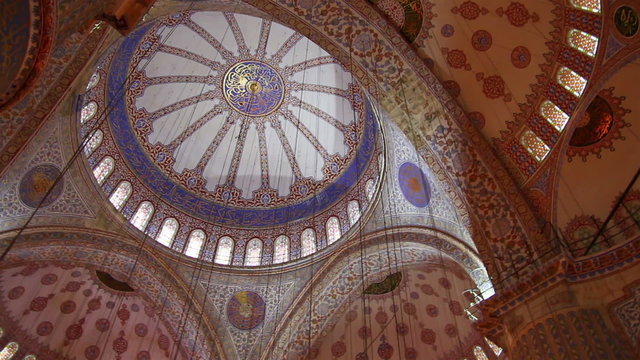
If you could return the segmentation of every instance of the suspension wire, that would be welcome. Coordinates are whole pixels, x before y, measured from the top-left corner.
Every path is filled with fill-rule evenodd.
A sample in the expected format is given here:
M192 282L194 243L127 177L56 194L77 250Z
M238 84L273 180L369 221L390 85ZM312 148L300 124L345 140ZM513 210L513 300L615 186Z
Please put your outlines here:
M143 240L140 244L133 264L127 276L129 279L133 278L133 275L137 268L137 265L142 255L145 244L150 237L149 233L150 229L149 224L153 216L157 214L154 208L154 212L147 221L147 225L143 233ZM120 294L118 301L118 306L114 306L111 310L109 317L111 317L111 313L115 312L113 320L114 320L119 308L121 307L124 300L124 294ZM162 314L168 302L169 295L166 291L160 310L160 314ZM172 36L175 31L175 27L168 30L169 31L166 37L160 42L163 44ZM120 89L124 89L124 85L128 83L129 79L132 76L133 70L138 66L136 65L132 70L120 87ZM142 71L151 63L156 54L155 52L145 63L142 68ZM112 326L105 340L106 342L111 335L114 328ZM161 322L157 321L155 328L154 333L158 330ZM138 206L138 211L137 209L132 216L133 218L140 209ZM100 360L104 355L103 351L100 356ZM140 61L147 56L142 56L139 61ZM107 117L105 116L102 122L104 122ZM194 4L190 3L189 8ZM151 50L148 48L147 53ZM120 226L123 226L122 222ZM149 347L151 347L150 343Z
M85 125L91 125L82 138L79 144L61 171L40 201L34 210L13 238L0 256L0 261L4 259L18 239L26 229L35 216L37 212L48 198L78 157L84 150L85 147L97 131L107 119L113 108L115 99L124 89L124 85L128 82L132 75L133 71L130 71L125 80L117 89L116 96L109 101L106 107L102 108L98 114L93 116ZM107 317L111 318L113 312L119 309L124 298L124 294L119 294L116 299L118 306L114 303L113 309L111 308ZM139 254L136 258L128 278L134 270L138 260ZM101 266L104 267L108 259L107 257L103 257ZM146 53L140 59L147 57L150 49L147 49ZM66 353L69 353L75 342L67 349ZM141 246L143 246L147 235L141 242ZM80 315L80 312L75 316L76 320ZM103 334L98 335L98 343L100 338ZM143 65L143 69L149 63L148 62ZM107 335L107 339L111 334L111 330ZM101 353L101 358L104 354L105 353ZM124 225L121 222L120 227ZM112 243L111 248L115 245Z
M359 256L360 264L360 301L362 309L363 324L365 331L362 337L364 342L364 352L368 353L369 346L368 342L369 334L372 329L371 311L367 314L367 306L368 300L365 293L366 289L366 283L364 259L366 255L363 232L362 226L359 226L358 233ZM355 88L355 83L353 73L354 69L353 50L353 37L349 44L349 64L352 83ZM367 117L369 116L367 106L368 99L366 94L363 94L364 109L363 120L364 124L361 125L366 127ZM353 120L355 125L358 126L357 115L355 107L353 108ZM359 173L358 173L356 185L357 187L361 177ZM355 161L358 162L357 149L356 147ZM349 217L349 213L348 204L347 205L347 217ZM353 24L355 20L352 16L350 19ZM359 170L359 165L355 167ZM352 294L349 298L354 298ZM350 265L347 261L347 267ZM373 159L373 161L377 161L377 159ZM369 320L367 325L367 319Z
M265 292L265 298L268 298L271 292L270 283L272 269L278 265L275 262L277 254L277 242L280 237L284 235L288 240L288 257L290 256L291 246L291 240L287 235L287 227L285 227L283 235L273 235L271 250L271 263L267 265L267 270ZM264 50L262 53L262 59L257 58L261 51L260 47L261 45L259 40L256 50L256 60L263 60L266 56L266 47L269 42L271 31L271 19L262 18L259 37L261 40L264 35L263 33L266 29L266 38L264 42ZM262 356L265 326L264 321L260 325L260 333L257 337L258 347L256 354L258 358ZM258 134L259 138L261 136L265 137L266 144L266 123L270 118L275 120L275 115L270 114L262 117L263 124L262 135ZM276 281L275 297L279 299L278 295L280 291L282 276L282 272ZM278 174L282 172L282 157L277 159L278 169L275 173ZM267 164L267 167L270 171L268 155L268 146L263 149L258 150L265 151ZM276 191L279 191L280 186L281 176L276 176ZM278 319L278 315L280 304L278 303L275 310L276 312L274 319ZM262 253L263 259L267 239L263 239L263 248ZM261 168L261 189L265 186L262 177L262 171L265 170ZM266 186L269 187L270 183L269 173L267 173ZM273 223L275 223L276 215L274 211L273 216ZM269 24L267 29L264 28L267 22ZM274 330L276 325L274 322ZM265 319L267 315L265 312Z

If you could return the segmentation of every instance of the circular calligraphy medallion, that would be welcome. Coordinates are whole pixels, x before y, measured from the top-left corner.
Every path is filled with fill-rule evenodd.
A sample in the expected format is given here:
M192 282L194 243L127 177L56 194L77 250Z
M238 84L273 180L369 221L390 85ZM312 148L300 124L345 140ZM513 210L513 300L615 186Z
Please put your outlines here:
M257 293L249 291L241 291L234 294L229 301L227 305L227 317L230 323L235 327L241 330L249 330L254 328L263 322L265 315L265 302Z
M619 33L625 37L631 37L635 35L638 31L640 26L640 22L638 14L635 9L629 6L625 5L619 7L616 11L614 15L614 20L616 28L619 32Z
M55 166L47 164L42 164L31 169L23 176L19 185L19 196L21 201L29 207L36 208L53 185L56 179L60 174L60 170ZM63 192L63 182L62 179L48 195L46 199L42 202L41 206L47 206L53 203Z
M418 166L412 163L408 162L401 165L398 174L399 185L405 198L412 204L417 207L425 207L430 203L431 191L430 186L426 176Z
M225 98L229 105L237 111L248 116L257 117L268 115L279 107L284 98L284 84L282 79L278 73L270 66L258 61L249 60L239 62L232 66L226 73L223 80L223 90Z

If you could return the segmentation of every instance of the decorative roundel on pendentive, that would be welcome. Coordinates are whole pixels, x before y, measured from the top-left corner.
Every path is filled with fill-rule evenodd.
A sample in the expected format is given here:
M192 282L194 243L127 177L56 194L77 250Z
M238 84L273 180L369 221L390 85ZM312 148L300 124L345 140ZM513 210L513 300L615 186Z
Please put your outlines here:
M637 13L635 9L627 5L623 5L618 8L615 12L614 17L614 21L616 28L620 34L626 37L632 37L637 34L640 27L640 18Z
M60 174L60 170L55 166L48 164L43 164L31 168L22 178L19 185L19 198L24 204L32 208L36 208L53 185ZM51 204L60 197L63 191L63 179L58 183L41 205L43 207Z
M249 330L254 328L262 323L265 317L265 311L266 305L261 296L254 292L248 291L239 291L232 296L228 302L227 307L227 317L230 323L235 327L241 330Z
M399 169L398 176L399 185L402 192L407 201L417 207L425 207L429 204L431 196L431 189L427 178L422 170L416 165L410 162L406 162L401 165Z
M232 108L241 113L249 116L256 117L268 115L280 106L284 98L284 84L280 75L270 66L264 63L257 61L250 60L239 62L232 66L226 73L223 80L223 88L225 99Z

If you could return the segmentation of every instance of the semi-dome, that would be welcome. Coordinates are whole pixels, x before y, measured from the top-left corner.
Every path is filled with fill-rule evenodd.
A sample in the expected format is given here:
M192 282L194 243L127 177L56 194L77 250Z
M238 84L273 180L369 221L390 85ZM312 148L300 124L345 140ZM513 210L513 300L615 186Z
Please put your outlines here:
M381 142L376 113L366 95L345 66L303 35L270 20L247 15L216 12L188 11L157 19L143 25L126 38L102 61L87 87L80 110L81 134L93 133L85 151L98 181L113 203L134 226L176 250L223 264L244 265L266 265L300 258L326 247L343 236L371 204L381 162L371 160L380 157Z

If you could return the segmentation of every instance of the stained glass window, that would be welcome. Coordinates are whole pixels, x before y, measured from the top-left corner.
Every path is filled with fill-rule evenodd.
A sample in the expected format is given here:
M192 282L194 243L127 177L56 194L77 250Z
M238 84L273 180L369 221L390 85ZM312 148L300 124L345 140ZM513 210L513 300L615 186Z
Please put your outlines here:
M281 235L275 240L274 247L274 258L273 263L276 264L286 262L289 260L289 246L290 242L289 238L285 235Z
M121 210L124 205L130 196L132 192L132 185L128 181L124 181L117 185L115 191L111 195L109 199L110 201L117 210Z
M99 185L103 185L102 184L112 172L114 168L115 163L113 158L109 156L105 156L100 162L93 171L93 174L97 181Z
M166 246L170 247L174 239L179 227L178 221L174 218L168 218L163 221L160 231L156 237L156 241Z
M375 187L376 185L374 179L368 179L365 185L365 189L366 195L369 200L372 200L375 192Z
M206 237L206 234L201 229L197 229L192 231L188 239L187 246L185 254L190 257L198 258Z
M569 116L565 113L553 103L547 100L541 104L541 108L540 110L543 117L552 125L559 131L562 131L569 119Z
M536 135L530 130L523 131L521 138L521 143L534 158L538 161L542 161L546 157L550 150L550 148Z
M154 212L154 207L151 202L147 201L143 201L139 206L130 221L135 227L142 231L146 230L146 227Z
M326 226L327 238L328 244L331 244L339 239L341 235L339 219L336 217L330 217L327 221Z
M499 356L502 352L504 350L497 345L487 338L485 336L485 340L496 356Z
M573 6L580 9L596 13L599 13L601 8L600 0L570 0Z
M474 354L477 360L489 360L487 356L480 346L475 346L473 349Z
M316 252L316 239L315 232L312 228L307 228L302 232L301 237L301 247L302 257L310 255Z
M4 334L4 332L3 328L0 327L0 337L1 339Z
M10 360L17 352L19 348L19 347L18 343L14 342L9 342L0 353L0 360Z
M582 31L575 29L573 29L568 32L567 39L569 45L578 50L592 57L595 56L598 44L598 38L592 35Z
M228 236L224 236L219 239L214 260L215 263L225 265L229 265L231 262L234 245L234 241Z
M98 106L96 102L94 101L90 101L90 102L83 106L81 110L80 123L82 124L86 122L95 116Z
M360 208L359 204L357 200L353 200L348 203L347 207L348 217L351 225L354 225L359 219L361 215Z
M245 259L245 266L258 266L261 264L262 248L262 241L257 238L253 238L248 242L246 246Z
M102 143L103 137L103 133L102 131L98 129L91 136L85 144L84 149L85 155L88 156L93 153L98 146Z
M100 79L100 77L99 73L95 72L97 73L92 74L87 85L86 90L87 91L91 89L97 85Z
M587 84L587 80L582 77L576 73L572 70L566 67L562 67L558 72L558 76L557 79L560 84L577 97L581 96Z

